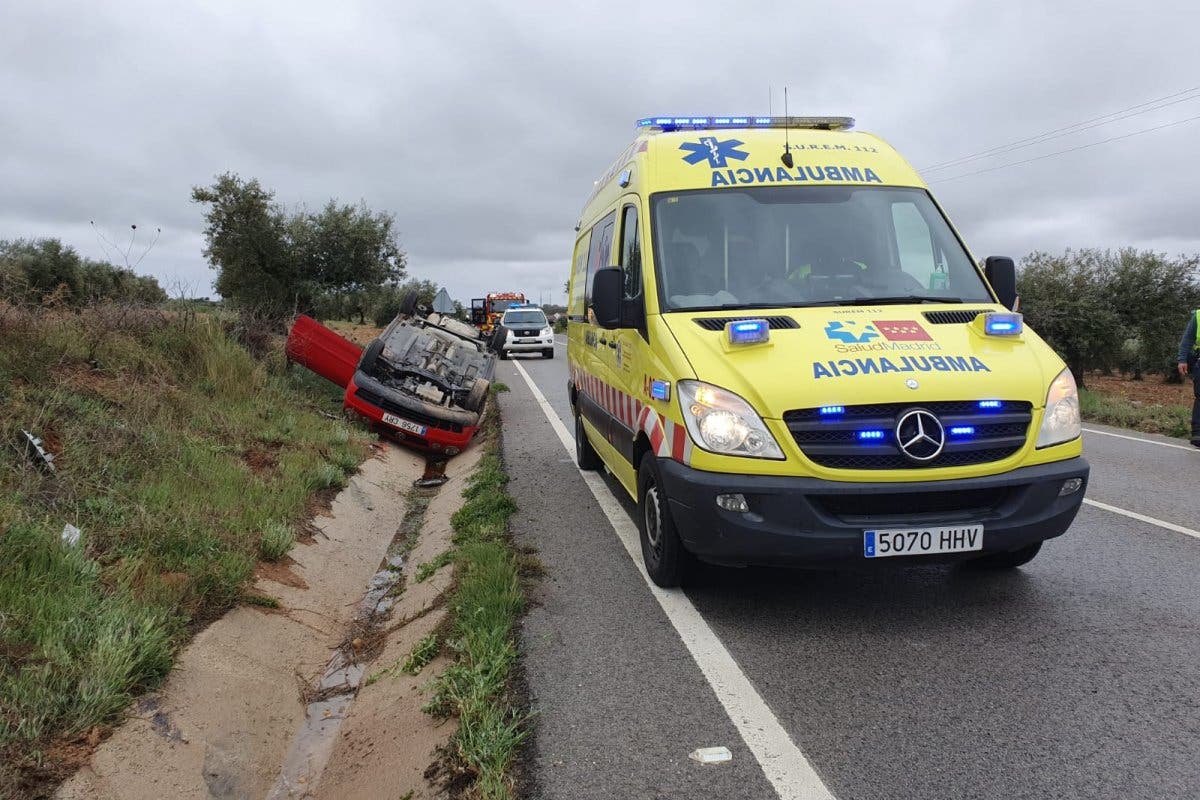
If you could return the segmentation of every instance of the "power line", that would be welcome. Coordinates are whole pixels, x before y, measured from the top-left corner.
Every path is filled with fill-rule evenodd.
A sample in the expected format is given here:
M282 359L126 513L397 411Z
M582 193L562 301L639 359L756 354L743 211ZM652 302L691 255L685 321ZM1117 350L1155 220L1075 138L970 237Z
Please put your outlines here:
M1022 165L1112 142L1160 130L1200 119L1199 115L1141 130L1070 148L1015 162L1008 163L975 171L945 178L935 178L929 183L943 183L985 173Z
M1200 87L1194 87L1189 89L1076 123L1004 144L995 146L983 151L942 162L923 168L921 172L929 172L962 165L969 162L1022 149L1051 140L1161 109L1180 103L1200 99Z

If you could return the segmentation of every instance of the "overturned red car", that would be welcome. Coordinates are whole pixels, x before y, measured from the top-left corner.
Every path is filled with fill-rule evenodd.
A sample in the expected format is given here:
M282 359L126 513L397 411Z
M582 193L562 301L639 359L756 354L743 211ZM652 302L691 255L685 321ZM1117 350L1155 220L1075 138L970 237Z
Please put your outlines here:
M307 316L298 316L289 333L286 348L287 357L345 389L344 407L400 441L420 449L453 456L463 450L477 431L496 363L473 327L445 315L432 313L424 317L403 314L392 321L379 337L363 348Z

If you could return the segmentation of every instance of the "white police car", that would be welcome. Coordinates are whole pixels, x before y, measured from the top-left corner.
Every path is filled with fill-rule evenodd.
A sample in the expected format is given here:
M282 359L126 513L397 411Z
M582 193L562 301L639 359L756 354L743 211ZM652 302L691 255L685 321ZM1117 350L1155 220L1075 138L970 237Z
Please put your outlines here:
M513 353L541 353L544 358L554 358L554 332L542 308L528 306L508 308L505 312L496 328L491 345L501 359L506 359Z

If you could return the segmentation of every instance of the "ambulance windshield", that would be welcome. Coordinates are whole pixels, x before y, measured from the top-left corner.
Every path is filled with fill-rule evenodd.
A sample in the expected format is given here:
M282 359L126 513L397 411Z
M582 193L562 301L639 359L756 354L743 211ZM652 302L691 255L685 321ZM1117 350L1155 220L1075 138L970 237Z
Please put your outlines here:
M773 306L785 307L883 302L991 302L991 298L977 270L927 193L920 189L844 186L818 187L769 187L660 193L652 198L654 243L661 302L664 311Z

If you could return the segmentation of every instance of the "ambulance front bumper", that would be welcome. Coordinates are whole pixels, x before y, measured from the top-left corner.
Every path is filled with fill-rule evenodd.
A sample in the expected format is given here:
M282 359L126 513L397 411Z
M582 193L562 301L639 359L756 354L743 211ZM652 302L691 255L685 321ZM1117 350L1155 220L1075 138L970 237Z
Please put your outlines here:
M983 525L983 550L963 553L881 559L899 564L962 560L988 553L1011 551L1060 535L1068 529L1082 504L1089 473L1089 464L1081 457L1053 463L1021 468L997 475L953 480L876 483L828 481L814 478L757 476L703 472L669 459L659 459L658 468L673 518L686 548L705 562L728 565L837 565L880 561L864 557L864 531L882 529ZM717 503L717 495L742 494L749 509L745 512L723 510ZM1061 493L1077 480L1078 488L1066 494Z

